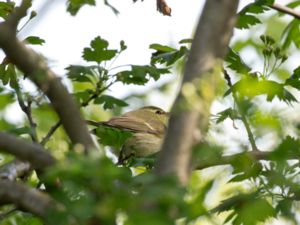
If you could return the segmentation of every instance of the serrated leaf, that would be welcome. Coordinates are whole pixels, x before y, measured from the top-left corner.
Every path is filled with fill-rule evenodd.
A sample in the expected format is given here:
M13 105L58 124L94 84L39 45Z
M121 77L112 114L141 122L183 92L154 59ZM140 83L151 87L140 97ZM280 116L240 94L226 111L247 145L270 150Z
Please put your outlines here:
M299 90L300 90L300 66L298 66L295 70L294 68L293 74L286 80L285 85L288 85L293 87Z
M272 153L270 157L270 158L278 161L279 160L285 160L290 157L298 157L300 153L300 140L296 138L289 136L288 136L283 139L283 140L275 149Z
M75 15L76 15L78 11L79 11L82 6L86 5L90 5L94 6L95 4L95 0L68 0L67 3L67 11L71 13L70 14L74 16Z
M230 48L229 49L228 53L225 59L228 64L228 67L238 73L243 74L248 74L251 70L251 68L244 62L243 61L239 55Z
M289 103L293 102L297 102L297 99L289 92L284 88L284 84L279 83L275 81L267 80L258 80L257 78L249 77L249 76L242 79L232 86L233 90L239 92L241 95L246 96L252 98L256 96L263 95L263 94L267 95L267 101L271 101L275 98L273 97L278 97L279 100L284 101L289 104Z
M228 108L218 113L216 117L217 117L216 123L218 124L219 123L223 122L225 119L230 118L232 120L237 119L238 117L238 112L235 110L231 108Z
M130 84L143 85L149 81L151 77L155 80L158 80L162 74L167 74L171 72L166 68L157 68L153 66L147 66L149 65L142 66L136 65L132 65L130 70L123 71L119 72L117 76L117 80L120 81L125 84Z
M82 82L88 82L93 83L89 76L94 76L93 71L93 70L99 68L95 66L85 66L75 65L71 65L66 68L67 72L67 76L73 81Z
M108 42L100 37L99 36L92 40L90 46L92 47L90 48L84 48L83 53L83 57L86 61L93 62L101 63L103 61L108 61L115 57L117 53L117 50L109 49L107 49L108 45Z
M45 40L40 38L41 37L34 36L30 36L28 37L24 40L24 41L29 44L34 45L43 45L45 42Z
M255 162L249 167L244 169L242 173L240 174L235 175L233 178L228 181L229 182L240 182L248 179L254 177L258 177L259 174L262 170L262 166L259 162Z
M104 109L112 109L116 107L116 106L123 107L128 106L128 104L124 101L116 98L112 96L106 95L101 95L101 96L96 98L94 101L95 104L103 104Z
M239 16L236 24L236 27L240 29L248 29L250 27L261 23L261 22L256 16L250 15L241 15L243 16Z
M258 224L258 222L263 222L270 217L276 216L275 215L275 211L271 205L267 200L259 198L255 199L253 199L246 201L238 211L237 217L234 219L233 224L237 224L250 225Z
M242 29L246 29L254 25L259 24L262 22L254 15L251 14L259 14L264 12L270 9L268 6L272 5L274 2L274 0L257 0L253 3L251 3L245 6L238 14L238 18L237 22L236 27Z

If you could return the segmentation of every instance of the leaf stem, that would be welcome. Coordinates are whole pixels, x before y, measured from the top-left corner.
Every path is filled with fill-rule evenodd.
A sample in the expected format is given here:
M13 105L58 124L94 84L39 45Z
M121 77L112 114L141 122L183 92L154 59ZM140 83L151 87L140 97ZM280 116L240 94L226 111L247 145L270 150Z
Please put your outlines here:
M252 131L250 127L250 125L245 114L241 108L239 99L235 91L233 89L232 91L232 95L235 102L237 106L237 109L241 117L242 118L240 118L244 125L247 133L248 137L252 150L253 151L259 151L259 150L256 145L255 139ZM229 87L232 88L232 83L229 75L227 71L224 68L224 76L226 80Z

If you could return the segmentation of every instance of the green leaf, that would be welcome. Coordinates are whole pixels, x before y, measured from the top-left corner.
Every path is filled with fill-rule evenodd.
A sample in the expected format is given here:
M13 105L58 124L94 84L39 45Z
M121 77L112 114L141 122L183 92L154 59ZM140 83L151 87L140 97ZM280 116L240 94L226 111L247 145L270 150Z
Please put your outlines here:
M299 6L300 6L300 0L296 1L293 1L285 6L287 6L287 7L291 8L295 8Z
M292 102L297 102L297 99L289 92L285 89L284 88L284 84L269 80L260 80L254 77L246 76L235 84L233 85L232 89L235 91L239 92L242 96L246 96L252 98L256 96L266 94L267 96L267 101L271 101L275 98L273 97L278 97L278 99L284 101L289 104Z
M75 15L76 15L78 11L79 11L82 6L86 5L90 5L94 6L95 4L95 0L68 0L67 3L67 11L71 13L70 14L74 16Z
M274 0L257 0L253 3L251 3L245 6L238 14L238 20L236 26L238 28L242 29L246 29L254 25L259 24L262 22L254 15L248 15L251 14L259 14L269 10L269 7L268 6L272 5L274 2Z
M107 49L108 45L109 45L107 41L98 36L93 40L91 41L91 45L90 43L91 48L84 48L83 53L83 57L86 61L91 62L91 61L94 62L100 63L103 61L108 61L115 57L117 53L117 50L113 50Z
M240 174L235 175L233 178L228 181L231 182L240 182L250 178L254 178L258 177L258 176L262 170L262 166L259 162L255 162L248 168L247 168Z
M66 68L67 72L67 76L73 81L82 82L88 82L93 83L93 82L90 77L90 76L94 76L93 70L98 68L95 66L86 66L74 65L70 65L70 66Z
M12 88L17 88L18 85L16 79L16 69L14 65L12 64L8 64L4 73L4 76L1 77L1 79L3 83L3 85L7 85L9 82Z
M86 91L78 92L77 92L73 94L76 99L79 103L82 103L87 102L87 101L90 97L90 90L84 90Z
M1 94L0 97L0 109L4 109L5 108L9 105L13 103L14 96L13 93L8 93L4 94Z
M0 2L0 17L4 19L6 19L9 14L13 11L15 4L14 2L2 2L4 1Z
M287 49L293 42L297 48L300 48L300 30L299 25L300 27L300 21L297 19L295 19L291 21L286 28L282 33L282 37L281 38L283 43L282 47L283 49Z
M252 199L245 202L239 210L238 208L238 214L236 218L234 219L233 224L254 225L258 224L258 222L262 222L271 217L275 216L275 211L272 206L267 200L263 199Z
M186 43L191 44L193 40L193 39L183 39L179 41L179 44L188 44Z
M153 49L160 52L172 52L178 50L171 47L164 45L156 44L152 44L148 47L151 49Z
M243 74L248 74L251 70L251 68L247 65L243 61L239 55L230 48L229 47L229 51L225 59L228 64L227 66L231 69L238 73Z
M104 145L115 147L119 149L123 146L124 142L130 137L133 135L131 133L126 131L122 131L118 129L102 126L97 127L95 130L96 135L100 138L100 143Z
M236 24L236 27L240 29L248 29L248 28L257 24L260 24L261 22L256 16L250 15L242 15L244 16L239 16Z
M217 117L216 123L218 124L219 123L223 122L225 119L230 118L232 120L238 119L239 118L238 113L235 109L229 108L226 109L218 113L216 117Z
M117 81L119 81L125 84L130 84L143 85L149 81L151 77L155 80L158 80L162 74L166 74L170 73L169 69L165 68L157 68L153 66L147 66L149 65L142 66L136 65L132 65L130 70L122 71L118 73L117 77Z
M297 89L298 90L300 90L300 66L299 66L295 69L294 69L293 73L290 78L287 79L285 83L285 85L288 85L293 87Z
M24 126L26 127L22 127L9 130L9 132L14 134L17 135L29 134L32 133L33 129L32 131L32 128L28 127Z
M180 59L185 56L186 56L189 50L185 46L181 46L181 47L179 50L168 52L157 51L152 54L151 61L151 65L153 65L157 63L164 64L164 62L167 66L171 66L172 65Z
M28 44L35 45L43 45L45 42L45 40L40 38L41 37L34 36L31 36L27 37L24 41L28 43Z
M112 109L116 107L116 106L123 107L128 106L128 104L124 101L116 98L112 96L106 95L101 95L101 96L96 98L94 101L95 104L103 104L104 109Z
M298 157L300 154L300 140L296 138L289 136L288 136L283 139L283 140L279 145L279 146L275 148L270 157L272 159L276 161L280 161L285 160L291 157Z

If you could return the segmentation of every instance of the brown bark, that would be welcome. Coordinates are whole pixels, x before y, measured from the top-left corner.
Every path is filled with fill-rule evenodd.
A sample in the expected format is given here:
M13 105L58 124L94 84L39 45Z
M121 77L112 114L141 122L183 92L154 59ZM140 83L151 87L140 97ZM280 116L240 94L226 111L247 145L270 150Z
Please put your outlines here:
M184 185L188 180L191 169L191 158L192 148L194 143L193 136L194 131L199 127L200 131L200 138L203 138L207 129L211 101L213 100L216 87L213 86L215 82L213 72L217 65L218 60L223 58L226 52L229 41L232 35L233 28L235 23L236 12L239 0L207 0L198 24L192 45L190 54L185 67L183 81L181 86L181 90L172 108L168 131L161 151L156 169L157 174L162 175L175 174Z
M47 195L37 190L28 187L20 183L12 182L7 180L3 181L0 180L0 204L6 204L11 203L20 208L43 218L46 218L47 214L52 210L56 210L56 203Z
M10 134L4 133L5 132L0 132L0 151L5 152L9 154L11 154L22 160L30 162L32 168L37 169L43 169L47 167L51 166L55 163L55 159L40 145L35 143L31 143L25 140L16 137Z

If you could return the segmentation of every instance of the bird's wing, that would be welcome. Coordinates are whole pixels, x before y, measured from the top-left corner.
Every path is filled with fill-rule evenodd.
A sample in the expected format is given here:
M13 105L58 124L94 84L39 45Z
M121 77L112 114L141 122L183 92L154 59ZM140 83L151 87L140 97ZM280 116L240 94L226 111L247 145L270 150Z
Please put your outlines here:
M158 133L152 125L151 127L151 123L146 122L143 120L137 118L133 118L124 116L119 116L121 117L115 117L105 122L103 122L103 124L108 126L130 131L135 132L140 132L157 134Z

